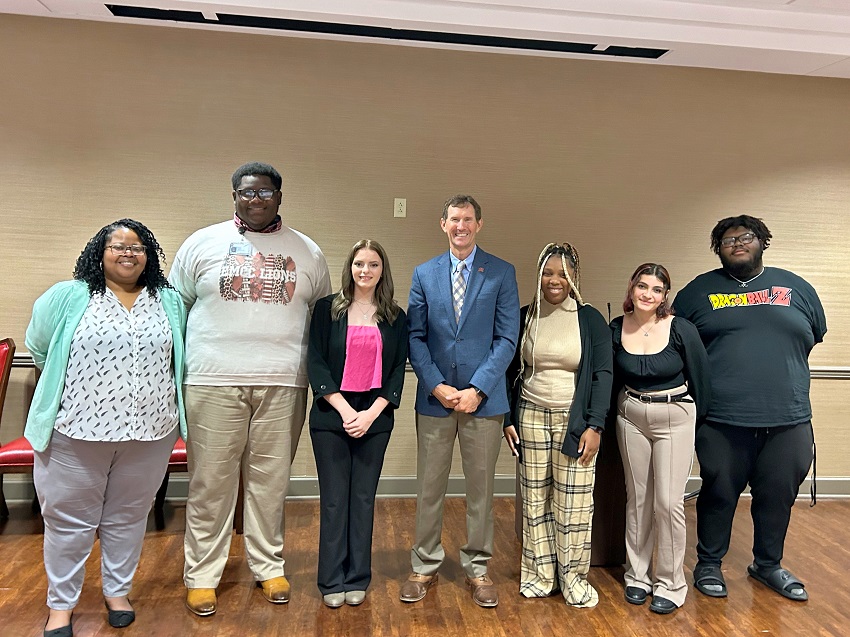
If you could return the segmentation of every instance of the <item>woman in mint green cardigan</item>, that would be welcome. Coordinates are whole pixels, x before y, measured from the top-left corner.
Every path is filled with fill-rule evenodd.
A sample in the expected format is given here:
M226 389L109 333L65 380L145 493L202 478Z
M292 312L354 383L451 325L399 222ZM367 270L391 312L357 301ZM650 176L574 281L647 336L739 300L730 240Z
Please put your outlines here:
M180 297L169 285L161 269L162 250L150 230L137 221L123 219L103 227L88 243L75 264L74 280L55 284L35 302L25 343L41 373L27 419L25 435L35 449L34 480L44 519L44 559L48 582L47 604L50 611L44 632L45 637L71 637L71 616L82 589L85 562L93 546L96 531L100 535L103 593L110 626L127 627L136 617L127 597L141 552L148 512L167 467L169 456L179 433L186 434L182 395L186 311Z

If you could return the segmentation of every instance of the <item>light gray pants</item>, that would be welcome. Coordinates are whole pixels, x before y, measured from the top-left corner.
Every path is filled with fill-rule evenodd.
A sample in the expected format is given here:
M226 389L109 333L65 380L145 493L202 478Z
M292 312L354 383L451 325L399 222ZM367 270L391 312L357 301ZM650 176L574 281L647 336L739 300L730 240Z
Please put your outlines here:
M466 485L467 521L467 543L460 548L460 565L469 577L479 577L487 573L487 562L492 558L494 533L493 500L495 469L502 441L502 416L485 418L457 412L445 417L434 417L416 414L416 423L418 449L417 476L418 493L417 502L415 540L411 555L413 572L431 576L437 572L445 556L441 540L444 503L452 461L455 438L459 441L462 465Z
M82 589L86 562L92 550L96 531L100 535L102 587L104 597L119 597L129 593L133 577L139 562L148 517L154 497L161 483L178 433L177 429L161 439L154 441L99 442L77 440L54 432L46 451L35 453L33 473L44 522L44 560L48 583L47 606L55 610L71 610L76 606Z

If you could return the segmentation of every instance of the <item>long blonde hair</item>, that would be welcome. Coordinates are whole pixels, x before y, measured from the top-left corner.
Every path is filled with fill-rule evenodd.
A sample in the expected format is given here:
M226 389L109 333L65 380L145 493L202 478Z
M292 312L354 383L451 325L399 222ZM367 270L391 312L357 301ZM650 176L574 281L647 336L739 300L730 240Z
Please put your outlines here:
M570 286L569 296L575 299L580 306L585 305L580 294L580 265L579 256L576 250L571 244L564 242L563 244L553 243L547 244L539 255L537 263L537 283L534 297L529 306L521 332L520 347L520 365L517 380L521 379L524 373L525 363L523 352L532 322L535 328L535 344L539 325L542 278L543 271L549 258L556 255L560 256L561 264L566 278ZM532 376L534 372L534 357L532 348ZM574 279L570 274L570 269L574 271Z

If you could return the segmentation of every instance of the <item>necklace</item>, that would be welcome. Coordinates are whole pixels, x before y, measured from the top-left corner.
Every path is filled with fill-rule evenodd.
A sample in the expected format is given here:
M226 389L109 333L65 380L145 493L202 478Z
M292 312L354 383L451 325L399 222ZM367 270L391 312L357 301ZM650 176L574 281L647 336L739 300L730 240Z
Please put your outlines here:
M742 281L730 273L728 271L727 273L729 276L739 283L739 288L747 288L749 283L753 281L763 274L765 270L764 265L761 271L756 275L752 277L746 281Z
M638 328L643 334L644 337L648 337L649 334L658 322L657 318L653 321L652 325L647 329L638 322L633 313L630 315L633 321Z
M372 301L364 303L355 299L351 299L360 307L360 312L364 320L368 320L374 312L375 308ZM365 304L366 309L364 312L363 308Z

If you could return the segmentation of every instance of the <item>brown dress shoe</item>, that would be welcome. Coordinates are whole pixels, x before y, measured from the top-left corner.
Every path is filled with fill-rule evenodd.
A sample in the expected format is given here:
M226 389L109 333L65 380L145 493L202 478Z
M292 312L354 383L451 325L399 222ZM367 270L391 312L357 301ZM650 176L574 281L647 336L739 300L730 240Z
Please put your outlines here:
M436 583L438 578L437 574L431 575L421 575L417 573L412 573L402 585L400 589L400 601L411 603L422 600L426 595L429 588Z
M208 616L216 613L216 593L214 588L193 588L195 589L188 589L185 605L190 611L199 616Z
M289 602L291 588L287 579L282 576L273 578L257 583L257 587L261 588L263 594L267 601L276 604L281 604Z
M466 584L470 587L473 601L481 607L490 608L498 605L498 595L497 590L491 579L485 574L481 576L473 578L466 577Z

